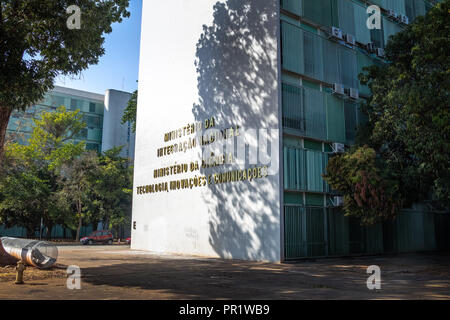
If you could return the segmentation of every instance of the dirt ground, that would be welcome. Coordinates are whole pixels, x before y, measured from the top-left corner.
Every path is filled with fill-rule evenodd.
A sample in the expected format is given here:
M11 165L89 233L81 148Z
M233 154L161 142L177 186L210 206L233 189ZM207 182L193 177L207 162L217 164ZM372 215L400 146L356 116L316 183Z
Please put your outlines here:
M69 299L84 299L88 300L101 299L111 300L122 299L208 299L398 299L450 299L450 254L415 254L338 259L328 259L285 264L262 263L170 255L159 255L146 252L130 250L127 246L60 246L58 264L53 270L39 270L29 267L25 272L25 285L14 285L15 273L14 267L0 267L0 299L37 299L41 300ZM67 279L66 269L70 264L81 267L81 290L69 290L66 285ZM369 276L366 268L371 265L378 265L381 269L381 290L372 291L368 289L366 283Z

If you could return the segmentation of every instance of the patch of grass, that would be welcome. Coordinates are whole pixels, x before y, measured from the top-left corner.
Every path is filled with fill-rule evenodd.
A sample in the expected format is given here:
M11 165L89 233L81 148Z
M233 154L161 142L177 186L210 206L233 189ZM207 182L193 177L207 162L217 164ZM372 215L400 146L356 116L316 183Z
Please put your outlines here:
M24 281L38 280L42 280L55 278L60 279L67 278L67 275L65 266L59 265L50 269L44 270L28 266L24 273ZM5 267L0 267L0 282L7 282L15 280L16 274L15 266L7 266Z

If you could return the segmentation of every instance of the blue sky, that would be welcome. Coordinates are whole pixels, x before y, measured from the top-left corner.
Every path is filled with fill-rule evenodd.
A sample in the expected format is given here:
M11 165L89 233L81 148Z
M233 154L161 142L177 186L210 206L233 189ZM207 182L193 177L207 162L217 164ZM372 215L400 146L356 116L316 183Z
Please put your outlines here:
M120 24L114 24L112 33L105 35L105 55L101 56L98 65L93 65L88 69L83 71L81 75L73 77L58 77L55 82L56 85L87 91L104 94L107 89L113 89L131 92L137 89L137 85L139 66L140 34L141 28L142 0L131 0L129 10L131 14L130 18L126 19Z

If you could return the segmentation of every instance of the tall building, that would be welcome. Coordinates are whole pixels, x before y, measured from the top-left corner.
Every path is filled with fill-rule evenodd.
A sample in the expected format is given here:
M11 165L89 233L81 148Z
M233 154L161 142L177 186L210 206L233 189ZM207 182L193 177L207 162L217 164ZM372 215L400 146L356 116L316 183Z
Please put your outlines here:
M143 13L133 208L132 248L164 252L172 252L251 260L281 261L300 258L437 249L441 232L438 227L441 217L419 210L404 211L395 222L362 228L357 221L343 216L340 200L321 177L332 154L354 144L357 127L366 120L360 109L360 104L370 93L368 88L360 84L358 76L366 66L384 63L384 48L389 38L431 7L433 2L422 0L377 0L244 0L240 2L208 0L186 3L171 0L157 3L144 2ZM373 13L366 12L370 5L379 5L381 12L381 29L369 29L367 22ZM161 12L170 12L171 19L167 19Z
M127 158L134 159L135 139L131 123L129 122L122 124L122 117L129 101L131 97L131 93L114 90L107 90L105 97L105 105L103 117L104 121L103 130L102 151L105 151L117 146L125 146L122 150L121 156Z
M75 139L76 142L85 141L87 150L94 150L100 152L106 151L116 146L123 146L122 156L134 160L134 134L129 123L121 124L121 119L128 102L131 97L130 93L114 90L107 90L105 95L57 86L46 94L44 99L39 103L29 108L24 112L18 111L14 111L11 116L7 130L7 139L26 144L32 134L33 128L33 119L39 119L42 112L49 112L54 111L61 106L65 106L67 110L74 111L79 109L82 114L86 127Z

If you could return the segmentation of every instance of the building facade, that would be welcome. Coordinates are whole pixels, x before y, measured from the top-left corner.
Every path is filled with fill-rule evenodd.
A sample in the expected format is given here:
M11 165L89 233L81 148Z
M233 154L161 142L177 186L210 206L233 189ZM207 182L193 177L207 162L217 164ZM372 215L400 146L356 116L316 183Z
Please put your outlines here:
M385 63L383 49L390 37L432 7L432 3L424 0L382 0L376 1L342 0L244 0L240 2L207 0L187 3L173 0L160 3L144 3L143 13L133 208L132 248L163 252L185 253L236 259L279 261L302 258L437 249L444 234L446 217L418 209L403 212L395 222L364 228L342 214L339 199L322 178L329 159L336 152L354 143L358 126L366 121L359 105L370 93L368 88L360 84L358 76L366 66ZM371 15L366 11L371 4L381 8L381 29L369 29L367 22ZM159 12L170 12L172 19L161 16ZM171 86L175 79L181 86Z
M117 146L124 146L121 155L123 157L134 159L135 138L131 128L131 123L129 122L122 124L122 117L129 101L131 97L130 93L114 90L107 90L105 97L105 105L103 117L104 124L103 127L103 137L101 147L102 151L109 150Z
M17 111L13 112L10 119L7 130L7 140L16 141L20 143L26 144L30 137L33 131L33 121L40 118L41 112L50 112L55 111L58 107L63 106L70 111L78 110L82 113L86 128L75 138L75 142L85 141L87 150L94 150L98 152L103 152L117 146L123 146L122 156L130 158L131 162L134 158L134 133L131 132L131 126L129 123L121 124L121 119L128 102L131 97L130 93L114 90L107 90L105 95L57 86L44 96L43 101L29 108L25 112Z

